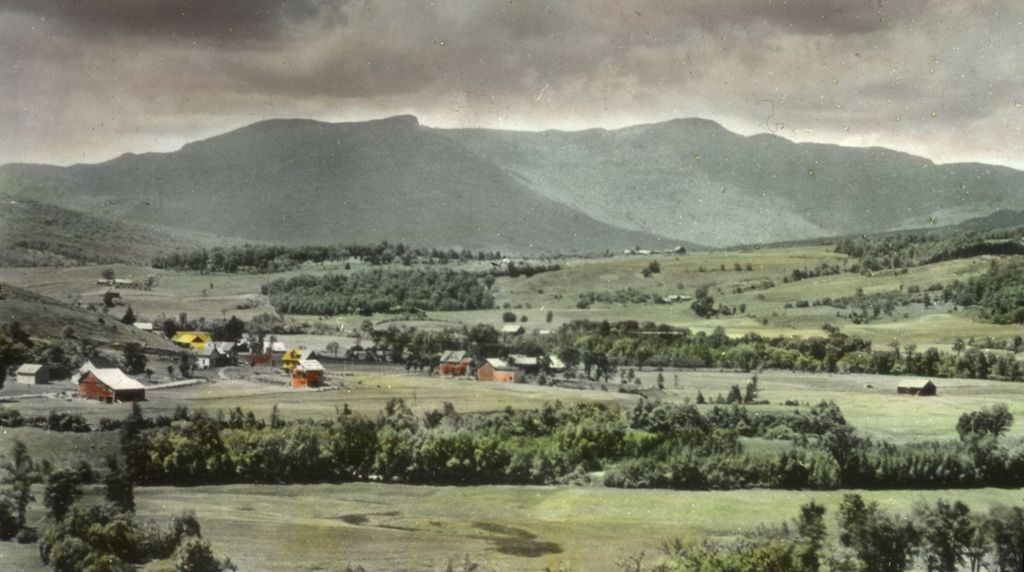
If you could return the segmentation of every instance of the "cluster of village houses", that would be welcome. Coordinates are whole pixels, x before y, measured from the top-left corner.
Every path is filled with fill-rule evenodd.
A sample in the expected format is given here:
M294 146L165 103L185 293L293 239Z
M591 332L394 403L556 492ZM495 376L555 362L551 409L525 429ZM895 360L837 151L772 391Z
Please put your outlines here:
M247 363L252 366L264 365L279 367L289 374L291 386L295 388L314 388L324 385L324 369L317 351L299 346L289 349L280 341L266 341L259 352L254 352L245 341L235 342L214 341L207 331L183 331L175 334L170 341L192 352L198 370L239 365L239 353L247 354ZM471 377L481 381L513 383L523 381L526 376L545 372L558 374L565 370L565 366L557 356L532 356L513 354L506 357L491 357L476 361L464 350L449 350L438 356L436 374L448 377ZM84 363L76 374L79 397L111 403L145 400L146 386L125 373L114 360L100 356ZM45 365L25 363L16 372L16 383L30 385L49 383L49 375ZM356 345L349 349L348 356L355 359L372 359L373 348ZM505 326L510 330L521 326Z
M244 341L236 342L214 341L208 332L196 331L183 331L171 338L174 343L193 352L199 370L238 365L240 352L247 353L249 366L278 366L290 375L290 385L295 388L315 388L324 385L324 368L316 351L299 346L289 349L280 341L266 341L260 353L253 352ZM526 376L544 373L558 374L565 371L566 365L556 356L532 356L512 353L506 357L488 357L477 361L464 350L448 350L438 356L436 374L446 377L467 377L482 381L509 383L522 382ZM81 366L77 373L78 397L111 403L145 400L146 387L122 371L116 361L103 357L95 357ZM49 374L44 365L25 363L16 372L16 383L29 385L49 383ZM938 393L935 384L929 380L904 380L897 385L897 393L921 396L933 396ZM349 349L349 356L358 359L366 357L373 350L357 345ZM505 326L503 333L522 334L511 330L521 326Z

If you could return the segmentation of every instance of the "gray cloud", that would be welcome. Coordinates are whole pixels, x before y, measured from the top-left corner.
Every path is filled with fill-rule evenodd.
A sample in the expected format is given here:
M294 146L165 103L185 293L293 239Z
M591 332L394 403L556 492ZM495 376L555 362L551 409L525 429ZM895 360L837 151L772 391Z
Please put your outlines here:
M704 0L693 2L630 0L483 3L475 0L440 0L436 3L310 0L295 1L10 0L0 6L0 71L12 81L0 82L0 131L0 162L23 160L66 162L99 160L121 152L174 148L183 142L264 118L303 116L331 120L356 120L396 113L416 113L427 125L538 128L612 127L697 114L747 134L771 129L796 140L888 145L942 160L983 159L1024 167L1019 66L1024 8L1010 0L971 3L916 0ZM776 114L769 118L763 100L770 100Z

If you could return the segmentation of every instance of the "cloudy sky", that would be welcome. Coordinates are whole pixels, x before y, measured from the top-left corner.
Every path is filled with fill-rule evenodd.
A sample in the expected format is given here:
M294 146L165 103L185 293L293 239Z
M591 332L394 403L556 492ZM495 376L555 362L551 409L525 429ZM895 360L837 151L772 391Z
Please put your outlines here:
M889 146L941 161L979 160L1024 168L1024 4L1018 0L700 0L559 2L462 0L425 2L385 0L1 0L0 17L0 162L98 162L128 151L174 150L184 143L267 118L302 117L344 122L412 112L426 125L520 129L610 128L690 116L709 117L742 134L771 131L794 140Z

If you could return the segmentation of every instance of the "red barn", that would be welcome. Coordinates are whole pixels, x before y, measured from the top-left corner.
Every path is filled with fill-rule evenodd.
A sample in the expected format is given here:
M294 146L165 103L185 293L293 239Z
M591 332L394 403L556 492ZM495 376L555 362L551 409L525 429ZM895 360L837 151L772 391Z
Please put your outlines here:
M108 369L92 369L80 375L78 382L78 395L83 398L104 401L108 403L119 402L145 401L145 386L123 373L120 369L114 368Z
M514 383L519 379L522 373L520 369L511 365L504 360L497 358L487 358L484 363L477 371L477 379L481 381L493 381L505 383Z
M441 356L438 367L438 374L444 376L460 376L466 374L472 360L464 351L454 350L444 352Z
M318 360L300 360L298 365L293 368L291 374L291 383L293 388L314 387L319 387L323 385L323 379L324 369Z

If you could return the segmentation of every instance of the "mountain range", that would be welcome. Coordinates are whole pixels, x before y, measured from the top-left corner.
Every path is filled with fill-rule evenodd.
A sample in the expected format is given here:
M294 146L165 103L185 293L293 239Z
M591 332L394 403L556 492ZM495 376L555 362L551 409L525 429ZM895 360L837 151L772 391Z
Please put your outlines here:
M418 246L461 247L529 254L552 252L599 252L606 249L729 246L956 224L1003 210L1024 209L1024 173L1005 167L973 163L937 164L928 159L881 148L859 148L793 142L771 134L741 136L709 120L684 119L612 130L522 132L479 129L440 129L420 125L414 116L400 116L367 122L327 123L309 120L268 120L190 144L170 153L127 154L100 164L68 166L11 164L0 167L0 199L17 203L56 207L86 216L144 227L194 232L206 246L209 237L289 244L396 241ZM25 240L6 223L0 241Z

